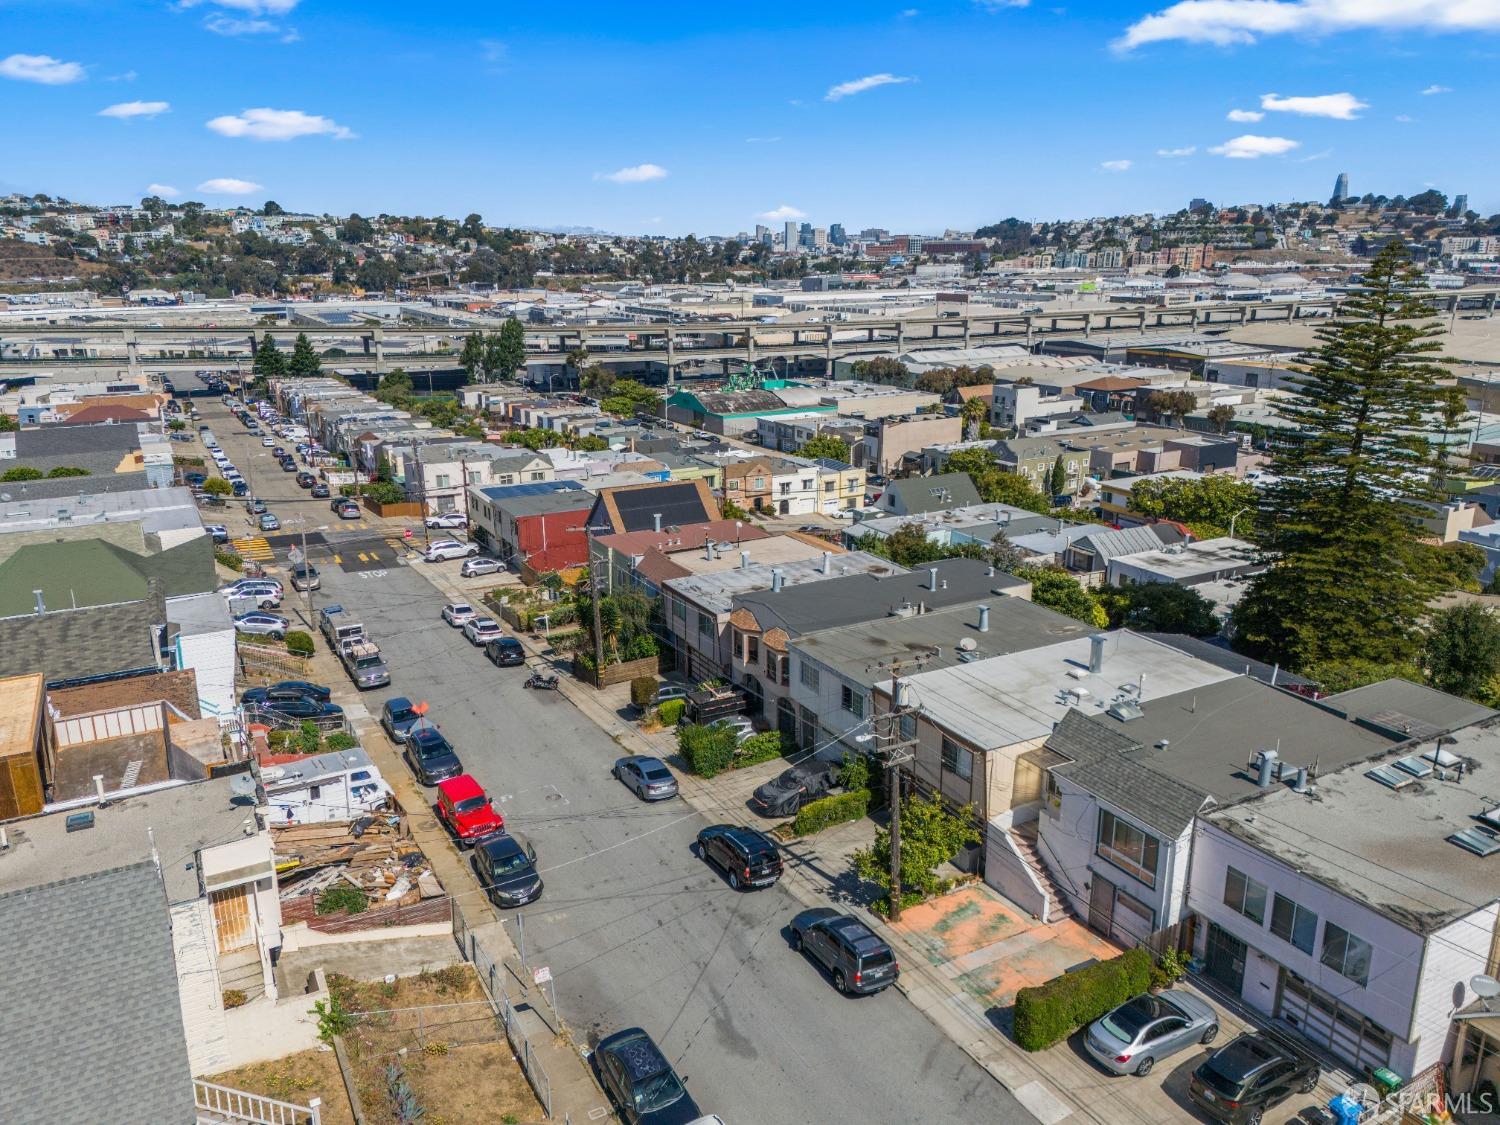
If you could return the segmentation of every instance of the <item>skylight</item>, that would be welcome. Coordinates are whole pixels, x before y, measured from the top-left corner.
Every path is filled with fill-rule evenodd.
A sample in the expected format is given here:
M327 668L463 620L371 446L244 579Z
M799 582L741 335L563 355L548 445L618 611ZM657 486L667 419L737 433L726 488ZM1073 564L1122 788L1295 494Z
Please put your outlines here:
M1433 773L1433 765L1417 756L1409 756L1400 759L1393 763L1394 767L1416 778L1425 778Z
M1487 857L1500 851L1500 840L1494 830L1480 826L1473 826L1462 830L1447 837L1448 841L1481 857Z
M1366 772L1366 776L1391 789L1398 790L1411 783L1416 779L1408 773L1397 770L1391 766L1381 765Z

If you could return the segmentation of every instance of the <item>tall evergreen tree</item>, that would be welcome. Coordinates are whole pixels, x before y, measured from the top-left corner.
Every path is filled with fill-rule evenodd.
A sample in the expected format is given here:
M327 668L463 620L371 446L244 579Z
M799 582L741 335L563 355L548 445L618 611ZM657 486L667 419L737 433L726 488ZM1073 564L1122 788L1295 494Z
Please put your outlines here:
M1442 404L1441 368L1431 357L1440 350L1441 329L1428 305L1414 295L1423 282L1403 245L1395 241L1382 250L1364 276L1364 284L1318 332L1321 347L1279 411L1301 434L1275 453L1274 471L1280 479L1260 495L1260 524L1270 568L1256 578L1234 615L1237 648L1293 667L1357 658L1386 663L1411 659L1419 643L1417 623L1429 598L1444 584L1434 551L1422 543L1416 501L1429 498L1433 447L1426 434Z
M1048 482L1050 495L1054 497L1060 495L1066 490L1067 480L1066 468L1062 456L1058 455L1051 468Z
M475 332L470 334L465 338L459 360L470 382L474 379L476 375L484 366L484 340L480 333Z
M500 344L498 354L499 363L498 370L500 377L508 379L513 378L517 369L521 367L525 360L526 342L524 327L517 318L511 317L506 320L499 334Z
M287 358L280 350L273 335L267 334L256 348L254 353L253 368L254 374L259 378L268 378L284 376L287 371Z
M321 373L321 362L306 333L298 333L288 364L288 371L292 376L311 377Z

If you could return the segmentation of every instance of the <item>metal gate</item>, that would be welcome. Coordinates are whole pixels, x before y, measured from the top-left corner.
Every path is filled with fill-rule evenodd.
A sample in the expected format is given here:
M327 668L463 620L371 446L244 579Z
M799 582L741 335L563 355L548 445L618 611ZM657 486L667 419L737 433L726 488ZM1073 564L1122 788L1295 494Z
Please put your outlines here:
M249 885L241 885L210 893L218 953L223 954L252 945L255 940L250 914Z
M1242 993L1247 951L1246 944L1216 925L1210 923L1206 944L1206 968L1209 976L1233 991L1236 996Z

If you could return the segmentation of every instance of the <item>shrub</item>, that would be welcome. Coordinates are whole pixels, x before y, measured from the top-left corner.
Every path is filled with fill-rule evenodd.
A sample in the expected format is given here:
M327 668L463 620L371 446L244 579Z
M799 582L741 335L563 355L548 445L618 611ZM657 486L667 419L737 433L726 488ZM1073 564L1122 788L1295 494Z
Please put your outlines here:
M1091 1022L1150 986L1153 967L1152 955L1147 948L1137 947L1115 958L1055 978L1040 986L1022 989L1016 994L1014 1010L1014 1035L1019 1046L1028 1051L1042 1050L1064 1039L1074 1030Z
M862 818L867 814L871 794L865 788L812 801L803 806L792 823L792 830L797 836L811 835L833 825Z
M651 704L657 689L657 680L651 676L636 677L630 681L630 695L632 704L643 711L649 708Z
M863 754L847 752L839 769L839 784L845 789L851 792L870 789L871 765L868 755Z
M244 990L236 989L225 989L222 993L223 1006L226 1010L236 1008L248 1002L248 996Z
M267 741L269 748L273 751L284 752L293 733L285 730L274 730L267 733Z
M219 549L214 552L214 557L216 562L235 572L242 572L244 567L244 560L238 553L229 550Z
M314 643L310 634L304 631L292 630L287 633L285 639L286 648L289 653L306 656L312 655L314 651Z
M316 914L321 915L339 913L356 914L364 912L368 906L368 900L363 890L350 884L341 882L326 889L319 896L315 906Z
M678 727L678 739L679 749L691 772L705 778L711 778L729 768L734 758L736 743L734 730L724 728L713 728L691 724Z
M782 734L777 730L754 735L738 746L734 754L733 768L740 768L765 762L782 756L786 747Z
M321 740L321 735L317 725L310 720L303 720L300 724L294 738L296 751L303 754L317 754Z
M332 752L336 752L348 750L359 747L359 743L356 737L346 732L339 731L328 735L324 742L325 750Z
M664 726L676 725L681 719L686 707L686 701L682 699L674 699L663 702L657 709L657 719Z

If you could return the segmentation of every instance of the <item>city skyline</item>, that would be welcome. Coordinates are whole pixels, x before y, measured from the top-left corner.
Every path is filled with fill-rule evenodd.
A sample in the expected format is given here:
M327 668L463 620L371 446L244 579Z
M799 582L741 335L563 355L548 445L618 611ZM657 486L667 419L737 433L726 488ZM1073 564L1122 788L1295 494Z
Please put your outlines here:
M336 0L213 0L176 6L10 3L7 55L0 58L0 101L11 123L11 150L0 191L45 192L96 203L120 203L152 193L224 206L274 199L291 210L334 213L481 214L488 223L532 228L587 227L625 234L728 234L791 222L929 233L974 228L1012 215L1037 220L1177 210L1195 196L1220 204L1280 200L1326 201L1334 174L1348 171L1353 193L1467 192L1481 213L1500 209L1500 198L1485 192L1487 161L1473 134L1495 82L1483 64L1500 24L1500 5L1394 4L1356 20L1321 0L1282 0L1277 30L1263 30L1246 3L1082 4L1063 11L1018 4L969 4L876 12L852 3L759 10L755 17L667 6L643 15L583 6L563 24L553 12L497 19L479 4L448 3L417 12L382 2L355 9ZM727 83L710 61L737 52L756 61Z

